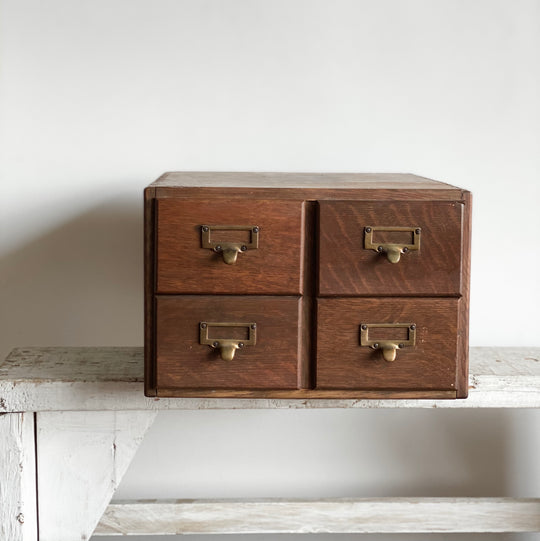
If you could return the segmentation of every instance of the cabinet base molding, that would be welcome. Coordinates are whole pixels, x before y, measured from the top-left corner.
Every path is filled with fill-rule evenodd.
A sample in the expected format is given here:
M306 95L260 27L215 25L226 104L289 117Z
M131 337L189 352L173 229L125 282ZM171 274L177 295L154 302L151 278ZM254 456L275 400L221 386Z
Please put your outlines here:
M289 399L294 400L303 399L318 400L323 399L336 400L341 399L364 400L372 399L376 400L393 399L431 399L435 400L456 399L456 390L411 391L397 390L334 390L330 389L316 390L270 390L266 391L252 390L218 390L212 391L196 389L173 389L163 388L163 392L166 397L201 398L276 399Z

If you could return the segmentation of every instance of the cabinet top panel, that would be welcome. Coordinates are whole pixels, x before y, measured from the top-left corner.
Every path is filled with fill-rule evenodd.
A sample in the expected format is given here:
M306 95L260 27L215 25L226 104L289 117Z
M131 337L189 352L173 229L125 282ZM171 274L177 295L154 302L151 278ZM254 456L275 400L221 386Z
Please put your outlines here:
M385 197L403 199L462 199L465 191L449 184L410 174L400 173L286 173L238 172L170 172L164 174L149 187L147 195L151 197L232 197L247 197L260 196L283 199L290 198L313 199L355 198L366 199Z

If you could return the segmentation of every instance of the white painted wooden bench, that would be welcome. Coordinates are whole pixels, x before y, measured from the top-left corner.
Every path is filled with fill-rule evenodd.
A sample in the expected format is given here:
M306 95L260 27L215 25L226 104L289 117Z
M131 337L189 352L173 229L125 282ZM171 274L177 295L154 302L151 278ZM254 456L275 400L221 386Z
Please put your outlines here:
M143 348L26 348L14 350L0 368L0 541L83 541L94 535L201 533L327 533L464 532L540 532L540 499L490 498L378 498L371 499L150 501L109 502L139 445L159 410L172 409L351 408L540 408L540 348L471 348L470 397L466 400L447 401L415 400L152 399L143 396Z

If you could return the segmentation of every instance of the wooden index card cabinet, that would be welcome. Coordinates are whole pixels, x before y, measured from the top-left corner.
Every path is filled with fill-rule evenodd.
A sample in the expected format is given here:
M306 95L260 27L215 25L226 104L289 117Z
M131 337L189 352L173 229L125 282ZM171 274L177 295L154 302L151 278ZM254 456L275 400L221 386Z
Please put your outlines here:
M148 396L181 397L312 398L463 398L467 396L471 192L440 182L408 174L166 173L145 190L145 392Z

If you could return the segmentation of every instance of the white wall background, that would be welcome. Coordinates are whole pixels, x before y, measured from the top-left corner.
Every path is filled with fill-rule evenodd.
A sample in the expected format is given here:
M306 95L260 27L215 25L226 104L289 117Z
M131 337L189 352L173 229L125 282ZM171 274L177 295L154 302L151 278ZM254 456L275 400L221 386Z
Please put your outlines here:
M21 345L142 345L142 188L165 170L367 171L412 172L469 188L474 194L471 345L540 345L539 289L540 177L540 1L529 0L0 0L0 137L2 196L0 200L0 355ZM119 498L153 497L451 495L491 495L538 496L540 492L540 417L538 412L346 411L220 412L162 413L119 489ZM379 536L341 536L345 539L384 539Z

